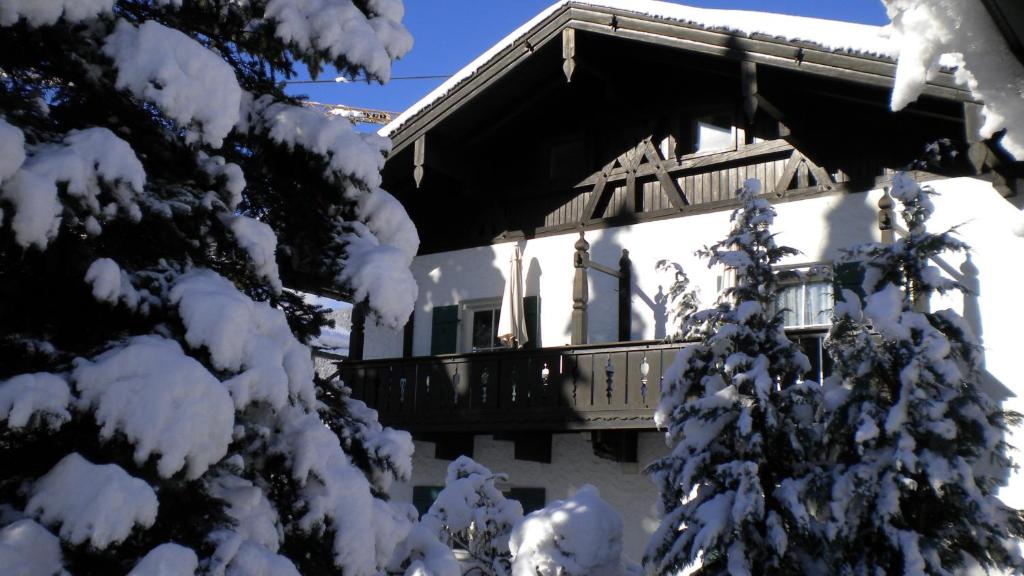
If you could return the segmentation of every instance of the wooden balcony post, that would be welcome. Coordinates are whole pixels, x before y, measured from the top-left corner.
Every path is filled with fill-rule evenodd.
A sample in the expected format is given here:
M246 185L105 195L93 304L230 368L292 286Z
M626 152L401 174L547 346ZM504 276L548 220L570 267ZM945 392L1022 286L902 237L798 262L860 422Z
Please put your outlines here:
M878 202L878 226L881 233L881 240L883 243L890 244L894 242L894 211L893 209L894 203L886 188Z
M618 318L618 341L627 341L631 340L631 263L628 249L623 249L619 264L619 279Z
M587 303L589 296L589 288L587 274L587 269L589 262L589 243L585 240L584 231L580 230L580 237L575 244L574 264L575 272L573 287L573 306L571 320L571 344L575 345L587 343L588 324L587 319Z
M351 360L362 360L364 352L365 323L367 312L367 304L364 302L360 302L353 307L349 349L349 354L348 358Z

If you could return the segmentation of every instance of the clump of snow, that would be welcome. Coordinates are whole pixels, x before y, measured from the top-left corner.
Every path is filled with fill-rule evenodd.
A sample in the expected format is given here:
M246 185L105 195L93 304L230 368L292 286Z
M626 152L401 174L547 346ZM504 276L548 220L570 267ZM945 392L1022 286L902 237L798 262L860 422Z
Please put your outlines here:
M342 236L346 243L343 269L337 279L339 283L348 285L353 289L355 301L367 300L370 306L384 324L394 327L403 326L412 313L418 293L418 286L410 270L408 253L399 248L384 244L364 225L352 222L353 232Z
M389 567L389 573L402 573L402 566L407 565L404 571L404 576L458 576L463 573L458 562L449 548L440 543L432 532L421 525L414 525L403 540L395 550L395 559Z
M982 2L975 0L884 0L899 49L899 59L891 103L893 110L900 110L920 95L927 80L933 77L940 67L940 58L946 54L953 55L957 61L956 81L969 88L973 96L983 102L984 123L979 127L979 137L988 138L1002 129L1008 130L1000 143L1016 159L1024 159L1024 66L1013 54Z
M198 157L200 167L215 179L223 179L223 189L227 194L225 204L228 211L234 211L242 201L242 193L246 185L245 179L241 167L234 163L228 162L221 156L210 156L200 150Z
M121 542L129 536L136 525L146 529L152 526L157 517L158 499L152 488L144 481L133 477L117 465L95 465L76 453L71 453L65 457L33 485L26 510L30 514L39 516L45 524L61 524L59 533L62 539L74 545L88 543L99 550Z
M639 568L622 558L622 522L617 512L601 498L598 489L591 485L584 485L571 499L555 501L525 517L512 533L510 547L513 557L513 576L615 576L627 574L639 574Z
M143 167L129 145L104 127L70 131L62 143L43 145L36 149L19 170L3 183L0 196L16 208L11 221L17 243L25 247L34 246L44 250L48 243L58 232L63 205L58 197L58 183L66 183L68 195L78 200L92 215L113 216L119 205L135 221L142 217L134 197L142 192L146 177ZM100 206L101 182L105 183L113 194L115 202L104 206Z
M247 117L241 125L259 125L266 129L271 139L291 149L297 146L324 158L328 165L327 176L333 178L346 177L361 181L371 188L377 188L381 182L380 172L384 164L385 155L390 149L390 142L372 134L361 134L355 131L351 123L345 120L324 115L313 109L273 101L265 96L252 102Z
M24 135L20 129L8 123L0 117L0 184L12 175L16 173L23 163L26 156L24 146Z
M226 513L234 522L234 526L230 529L218 531L211 535L211 539L218 545L213 555L210 568L210 574L223 574L235 558L243 545L248 542L264 549L270 554L278 551L283 534L278 522L278 516L272 504L261 489L250 481L234 475L222 475L213 479L209 484L211 494L227 503Z
M240 246L249 254L257 274L265 279L275 291L280 292L283 288L279 273L276 257L277 237L273 230L269 225L249 217L240 215L225 218L229 228Z
M186 142L202 141L219 148L240 117L241 90L230 64L185 34L154 21L148 21L137 27L123 19L106 41L103 52L113 59L118 71L115 87L128 90L135 96L152 102L171 118L187 129Z
M371 14L369 18L350 0L269 0L264 16L275 23L275 36L286 42L294 44L304 51L325 52L332 59L343 58L354 65L363 67L370 76L385 82L390 78L391 59L402 57L412 46L412 37L400 22L403 12L402 3L394 0L376 0L369 3Z
M407 212L402 204L390 194L380 188L376 188L369 194L362 196L358 203L358 215L368 228L376 237L380 243L398 248L407 256L410 264L418 251L420 240L415 225L409 217Z
M0 529L0 566L5 576L41 576L66 575L63 569L61 549L59 539L32 519L20 519Z
M11 26L24 17L29 26L36 27L45 26L54 24L62 18L69 22L79 22L112 11L115 0L0 0L0 26Z
M68 407L70 400L70 389L66 381L60 376L49 373L36 373L32 374L21 374L0 383L0 422L6 420L7 426L13 429L19 429L27 425L36 414L49 428L58 428L71 419Z
M423 525L438 535L441 539L465 548L469 551L472 558L483 565L483 570L491 570L501 566L508 567L510 554L509 541L513 527L522 519L523 511L519 502L507 499L495 485L495 481L508 479L504 474L496 474L466 456L461 456L448 466L445 485L421 521Z
M265 401L276 409L283 407L291 397L311 410L315 400L313 384L314 368L308 349L295 338L288 325L283 312L261 302L255 302L243 294L228 280L209 270L194 270L177 279L170 293L171 302L177 306L186 330L185 340L193 347L206 347L214 368L240 373L225 382L237 408L241 409L255 401Z
M148 309L152 296L147 290L138 290L133 286L127 273L120 268L116 262L108 258L101 258L94 261L87 270L84 280L92 286L92 295L99 301L113 304L122 303L131 310L141 309L145 313Z
M122 432L135 447L134 460L141 465L154 453L160 454L156 469L162 476L169 477L187 466L186 477L194 480L224 456L231 441L234 422L234 405L225 387L197 361L186 355L176 341L157 336L139 336L90 360L78 359L72 378L79 393L81 407L95 409L96 420L102 426L100 436L107 439L117 432Z
M333 547L336 565L352 567L355 573L371 573L377 563L373 530L367 530L366 521L374 517L374 500L365 476L355 467L341 448L338 437L313 413L303 413L300 409L289 406L282 411L282 427L281 436L275 450L289 458L293 478L303 486L307 509L306 513L298 522L306 531L330 521L335 531Z
M226 576L301 576L291 561L287 558L267 550L250 541L242 543L227 569Z
M193 576L198 568L198 558L192 549L173 543L164 543L149 551L135 567L129 572L128 576Z

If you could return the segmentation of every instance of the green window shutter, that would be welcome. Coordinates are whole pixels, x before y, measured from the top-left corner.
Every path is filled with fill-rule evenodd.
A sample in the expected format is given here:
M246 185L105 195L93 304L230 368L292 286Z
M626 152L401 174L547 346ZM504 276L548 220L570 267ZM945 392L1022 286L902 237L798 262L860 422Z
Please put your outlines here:
M433 309L432 320L431 345L431 355L456 353L457 347L458 323L458 305L436 307Z
M531 349L540 348L539 335L539 296L527 296L523 298L526 330L529 341L525 344L524 348Z
M852 261L837 264L834 269L833 284L834 282L834 297L837 302L844 302L842 291L844 289L849 290L857 294L863 302L865 295L862 285L865 273L863 263L859 261Z

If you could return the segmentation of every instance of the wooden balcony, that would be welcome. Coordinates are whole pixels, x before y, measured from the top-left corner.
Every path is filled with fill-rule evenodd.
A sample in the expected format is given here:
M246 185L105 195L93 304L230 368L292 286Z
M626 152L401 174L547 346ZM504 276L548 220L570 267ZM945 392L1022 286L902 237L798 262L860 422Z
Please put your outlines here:
M654 429L653 413L661 393L662 376L685 343L666 343L659 341L628 342L557 347L532 350L506 350L447 355L339 362L341 379L353 390L353 395L378 411L382 424L417 432L489 432L637 429ZM820 331L792 331L790 336L803 346L813 366L806 378L818 380L829 372L830 366L821 346L824 334ZM648 366L646 378L640 372L645 360Z
M557 347L529 350L506 350L422 357L340 362L341 377L353 391L353 395L378 411L381 423L416 432L475 432L584 430L653 428L653 411L658 401L663 370L668 367L683 344L667 344L657 341ZM646 379L640 373L645 359L648 366Z

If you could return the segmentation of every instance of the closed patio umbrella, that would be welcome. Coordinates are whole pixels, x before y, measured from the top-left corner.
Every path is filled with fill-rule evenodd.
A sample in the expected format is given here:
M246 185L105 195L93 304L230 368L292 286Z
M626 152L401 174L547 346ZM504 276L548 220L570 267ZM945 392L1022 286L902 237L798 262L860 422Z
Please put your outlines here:
M510 262L511 268L502 299L498 328L498 338L506 347L520 348L529 340L526 331L522 281L522 264L518 246L516 246Z

